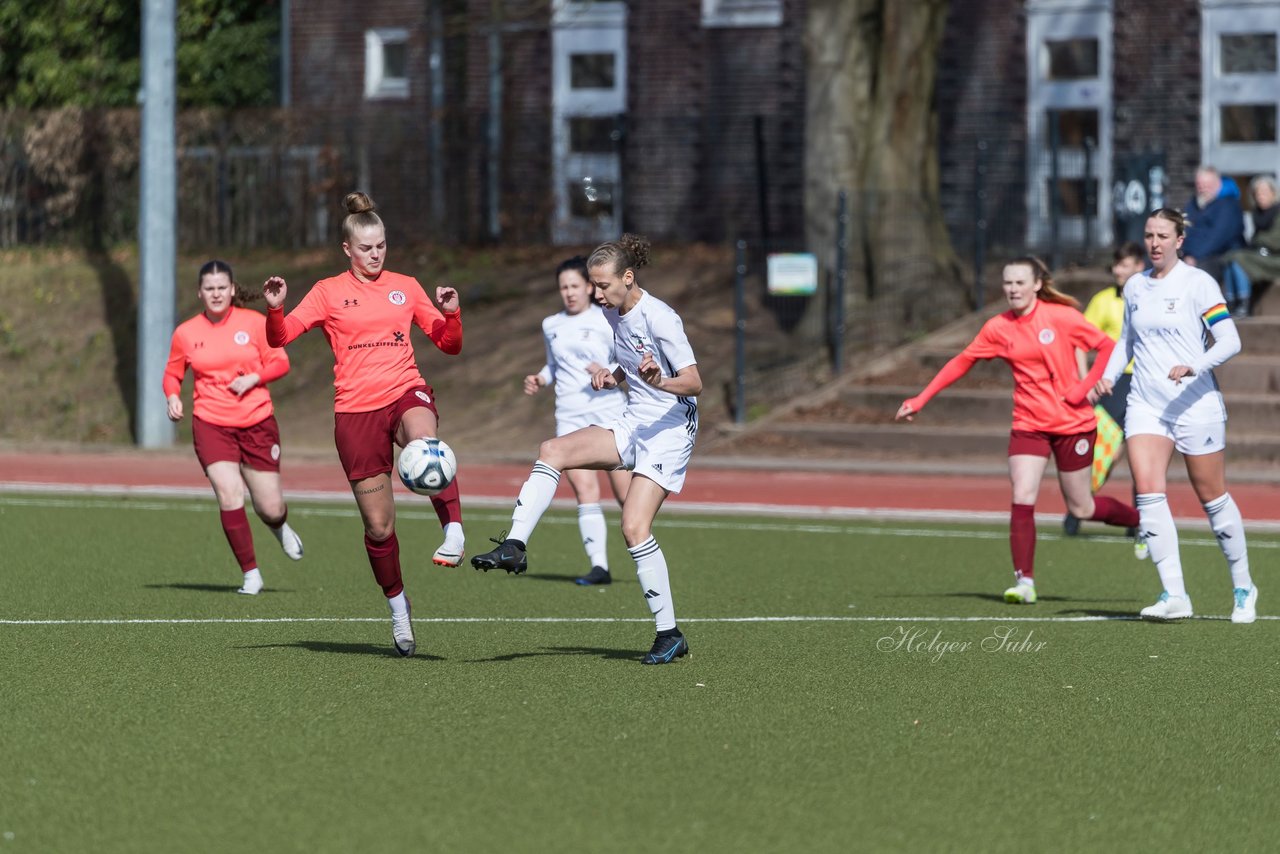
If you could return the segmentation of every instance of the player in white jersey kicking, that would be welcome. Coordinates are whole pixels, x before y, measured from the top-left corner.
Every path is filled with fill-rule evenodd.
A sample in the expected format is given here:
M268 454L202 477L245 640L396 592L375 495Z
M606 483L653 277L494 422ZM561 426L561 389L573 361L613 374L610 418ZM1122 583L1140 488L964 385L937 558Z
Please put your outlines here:
M1124 286L1125 311L1121 337L1095 390L1098 395L1109 394L1131 357L1135 364L1125 420L1126 441L1137 491L1141 533L1156 564L1164 590L1158 601L1140 612L1145 619L1171 620L1193 616L1193 607L1184 585L1176 528L1166 497L1166 473L1175 447L1185 458L1188 475L1229 565L1234 590L1233 623L1254 623L1258 590L1251 580L1242 515L1225 486L1225 404L1212 371L1241 350L1240 338L1222 298L1221 289L1211 276L1178 260L1186 228L1182 212L1164 207L1153 212L1145 224L1144 242L1153 267L1132 276ZM1215 343L1207 345L1210 332Z
M619 388L592 388L591 374L603 366L616 366L613 331L599 306L594 303L586 258L576 256L562 262L556 269L556 280L565 310L543 319L542 328L547 362L538 373L525 376L523 384L524 392L530 396L549 385L554 385L556 396L556 436L563 436L590 425L607 424L621 417L628 400ZM574 580L580 585L603 585L611 583L607 552L607 529L600 501L599 474L593 470L571 469L564 472L577 498L579 530L590 567L589 573ZM630 478L626 470L615 469L607 475L619 505L624 502Z
M644 664L666 664L689 653L689 645L677 626L666 560L650 529L665 497L682 489L699 422L695 398L702 391L702 380L680 318L668 305L639 287L636 271L649 262L650 244L644 237L625 233L619 240L600 245L588 258L589 276L614 334L618 369L600 368L592 375L592 388L612 388L625 378L631 390L627 407L621 418L602 426L589 426L542 443L532 471L517 498L510 529L493 551L472 558L473 567L484 570L499 568L518 574L527 569L526 543L538 521L550 504L563 469L628 469L633 473L622 511L622 534L636 565L640 587L654 617L657 633L652 649L641 659Z

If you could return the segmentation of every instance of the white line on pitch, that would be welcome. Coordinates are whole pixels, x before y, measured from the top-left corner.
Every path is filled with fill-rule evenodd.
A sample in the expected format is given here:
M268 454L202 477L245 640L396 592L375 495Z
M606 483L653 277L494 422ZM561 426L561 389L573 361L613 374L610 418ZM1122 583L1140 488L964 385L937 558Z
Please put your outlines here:
M911 623L927 622L950 623L1078 623L1120 621L1136 621L1140 618L1136 615L1094 615L1033 617L957 616L829 616L814 615L681 618L681 623ZM0 625L11 626L113 625L227 625L252 624L355 623L383 623L386 617L282 617L278 618L129 618L107 619L0 619ZM652 618L572 617L442 617L438 618L414 618L414 622L424 624L472 624L481 623L536 624L649 623ZM1198 616L1189 619L1202 620L1227 620L1225 616ZM1280 615L1262 615L1258 620L1280 620Z
M832 534L951 539L1006 540L1008 531L987 531L914 528L807 522L783 523L700 520L667 517L656 524L659 528L761 532ZM211 503L181 500L171 502L130 500L126 503L104 499L65 498L42 495L0 495L0 506L28 506L85 509L208 512ZM292 516L358 519L356 509L296 506L289 509ZM410 521L435 521L435 514L412 510L397 510L397 518ZM474 521L503 523L509 521L509 515L479 512L468 513L468 518ZM1130 543L1129 537L1104 534L1090 534L1086 541L1102 543ZM1216 539L1186 536L1179 539L1181 543L1188 546L1217 547ZM545 516L540 524L577 525L576 517ZM1248 545L1254 549L1280 549L1280 542L1254 538ZM1041 531L1037 539L1044 541L1078 540L1058 533ZM936 520L954 523L961 520L953 518ZM1052 522L1057 525L1061 517L1051 516ZM1256 523L1245 522L1252 531ZM979 523L985 520L971 519L970 523Z

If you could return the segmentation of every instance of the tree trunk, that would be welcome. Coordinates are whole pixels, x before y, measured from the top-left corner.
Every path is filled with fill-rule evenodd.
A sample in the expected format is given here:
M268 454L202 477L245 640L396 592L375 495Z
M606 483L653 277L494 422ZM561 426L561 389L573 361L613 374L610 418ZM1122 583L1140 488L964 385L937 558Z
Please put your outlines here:
M850 217L847 303L857 326L868 334L854 343L891 344L964 311L966 290L960 263L952 249L940 206L936 115L933 102L939 50L947 15L948 0L810 0L807 25L808 75L805 212L807 243L824 253L836 244L836 195L842 189L848 193Z

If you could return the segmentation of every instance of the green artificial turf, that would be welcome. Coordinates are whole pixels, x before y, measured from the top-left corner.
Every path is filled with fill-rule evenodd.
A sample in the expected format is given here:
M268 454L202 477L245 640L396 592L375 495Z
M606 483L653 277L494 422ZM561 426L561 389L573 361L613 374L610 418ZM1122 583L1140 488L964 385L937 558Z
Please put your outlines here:
M788 851L1267 850L1276 836L1278 620L1237 627L1219 618L1160 625L1117 619L1066 622L1063 618L1132 616L1160 591L1152 564L1135 562L1124 539L1097 535L1068 541L1043 530L1038 555L1039 605L1015 608L999 600L1009 581L1006 533L998 528L665 515L654 530L669 560L678 617L693 657L662 668L639 665L654 631L615 524L609 532L615 584L594 590L568 583L587 569L572 514L551 513L533 536L528 577L431 566L440 531L426 502L403 502L398 533L419 644L413 660L393 656L386 609L364 557L359 520L349 505L293 505L289 518L307 545L303 562L289 562L256 519L254 530L267 591L255 598L234 595L238 575L211 501L0 495L0 851ZM1230 579L1210 536L1192 531L1183 535L1187 583L1199 615L1229 613ZM1270 598L1277 540L1254 535L1251 554L1264 616L1280 598ZM474 510L467 515L470 553L503 527L506 513Z

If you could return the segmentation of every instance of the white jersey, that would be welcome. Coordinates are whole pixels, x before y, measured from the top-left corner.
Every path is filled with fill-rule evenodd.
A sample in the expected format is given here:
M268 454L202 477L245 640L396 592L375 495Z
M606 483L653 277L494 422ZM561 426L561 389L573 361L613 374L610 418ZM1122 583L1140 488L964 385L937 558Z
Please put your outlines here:
M1179 364L1194 367L1205 362L1209 325L1224 320L1234 337L1234 327L1227 315L1219 285L1208 273L1179 261L1164 278L1152 278L1150 269L1133 275L1124 286L1125 309L1121 338L1110 359L1104 377L1115 382L1131 355L1134 360L1133 382L1126 402L1130 413L1137 409L1168 423L1183 425L1216 423L1226 421L1226 408L1215 377L1207 366L1178 384L1168 378L1170 370Z
M575 316L564 311L545 318L542 325L547 362L538 375L556 390L556 419L567 419L585 415L597 416L601 420L610 420L620 416L626 406L626 395L619 389L592 390L587 366L593 362L612 371L616 366L613 331L599 306L594 304Z
M646 353L651 353L665 376L674 376L680 370L697 362L686 335L681 319L667 304L643 290L640 299L633 308L624 315L615 310L605 310L605 317L614 330L616 357L628 381L630 392L625 417L633 423L656 426L682 426L691 439L696 436L698 420L695 398L675 395L646 383L639 375L638 369Z

